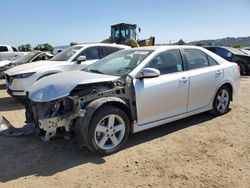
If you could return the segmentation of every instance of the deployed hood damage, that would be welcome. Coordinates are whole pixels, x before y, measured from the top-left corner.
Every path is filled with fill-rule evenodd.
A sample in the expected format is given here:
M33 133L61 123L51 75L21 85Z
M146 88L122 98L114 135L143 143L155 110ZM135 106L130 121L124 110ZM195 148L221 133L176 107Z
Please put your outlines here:
M80 71L69 71L71 72L67 72L59 74L51 75L50 77L46 77L33 84L29 94L29 98L31 101L38 102L46 102L55 100L69 95L72 90L78 85L91 84L95 83L113 81L118 79L119 77L100 74L86 72Z

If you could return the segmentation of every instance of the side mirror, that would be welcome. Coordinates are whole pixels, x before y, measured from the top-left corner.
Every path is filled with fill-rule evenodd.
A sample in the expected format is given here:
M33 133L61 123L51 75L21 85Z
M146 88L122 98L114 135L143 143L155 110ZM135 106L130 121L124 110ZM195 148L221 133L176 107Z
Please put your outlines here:
M138 77L140 79L146 78L150 78L159 77L160 75L160 71L154 68L144 68L140 73Z
M86 56L79 56L77 59L77 64L82 64L80 63L86 61Z

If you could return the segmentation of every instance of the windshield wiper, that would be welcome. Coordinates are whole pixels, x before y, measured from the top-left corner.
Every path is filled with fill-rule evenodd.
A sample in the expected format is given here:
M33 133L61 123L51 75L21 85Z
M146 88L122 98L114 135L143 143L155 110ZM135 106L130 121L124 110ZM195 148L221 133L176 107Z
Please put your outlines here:
M101 74L105 74L104 73L98 70L94 69L88 69L89 72L97 73Z

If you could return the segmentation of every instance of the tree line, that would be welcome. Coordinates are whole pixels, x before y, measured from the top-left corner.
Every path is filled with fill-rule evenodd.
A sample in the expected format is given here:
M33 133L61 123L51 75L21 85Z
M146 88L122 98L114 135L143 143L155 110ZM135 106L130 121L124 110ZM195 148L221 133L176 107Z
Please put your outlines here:
M53 52L54 48L52 47L53 46L47 43L43 43L45 44L39 44L33 48L31 45L32 44L25 44L18 46L19 51L32 51L33 49L35 50L42 51ZM182 39L181 39L176 43L174 44L181 45L188 45L188 43L187 43ZM244 45L240 44L235 44L230 47L239 48L245 47ZM70 42L70 44L68 45L73 46L79 44L75 42ZM194 45L198 46L205 46L207 45L200 43L198 43ZM209 43L208 46L210 46L213 44Z
M45 44L39 44L33 48L31 44L25 44L18 46L18 50L20 51L23 51L28 52L34 50L42 51L53 52L54 49L53 46L48 43L43 43ZM73 46L78 44L75 42L70 42L70 46Z

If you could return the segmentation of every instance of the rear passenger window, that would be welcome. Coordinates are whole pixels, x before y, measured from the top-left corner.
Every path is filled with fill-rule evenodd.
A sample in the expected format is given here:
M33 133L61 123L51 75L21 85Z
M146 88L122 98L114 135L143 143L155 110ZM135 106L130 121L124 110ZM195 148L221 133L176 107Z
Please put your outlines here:
M0 52L4 52L8 51L8 48L5 46L0 46Z
M210 66L218 65L218 62L214 60L214 59L209 56L207 56Z
M179 50L170 50L163 52L156 56L146 67L158 69L159 70L161 75L173 73L183 71L182 60L181 55Z
M100 47L100 52L101 58L102 58L111 54L115 52L121 50L119 48L111 47Z
M184 49L185 56L187 60L188 69L190 70L199 68L208 67L209 65L209 64L206 54L200 51L201 50L189 49Z

